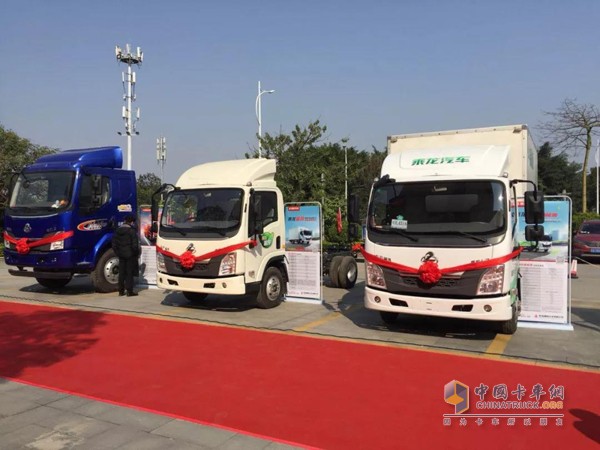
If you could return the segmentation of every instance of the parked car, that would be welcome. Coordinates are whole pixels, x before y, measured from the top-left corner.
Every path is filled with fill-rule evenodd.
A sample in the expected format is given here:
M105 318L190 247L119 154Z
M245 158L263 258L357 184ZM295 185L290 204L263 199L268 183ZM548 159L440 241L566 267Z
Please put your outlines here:
M584 220L579 228L573 236L572 253L573 257L585 258L592 257L596 257L600 258L600 220Z

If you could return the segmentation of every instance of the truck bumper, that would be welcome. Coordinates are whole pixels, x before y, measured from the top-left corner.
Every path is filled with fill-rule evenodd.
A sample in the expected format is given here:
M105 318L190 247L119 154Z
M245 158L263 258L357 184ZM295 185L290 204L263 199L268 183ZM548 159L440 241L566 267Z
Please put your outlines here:
M159 288L178 291L202 293L220 295L241 295L246 294L246 286L244 276L240 275L230 277L216 278L192 278L172 276L158 271L157 276L157 285Z
M511 295L507 294L499 297L487 298L464 299L419 297L393 294L368 287L365 288L364 302L367 309L392 312L403 314L408 314L490 321L504 321L512 318ZM486 313L484 306L492 307L490 311Z
M9 250L5 250L4 255L6 264L9 265L23 267L31 267L40 270L56 271L60 270L72 272L84 272L92 266L93 262L80 261L80 254L75 250L69 250L46 252L31 252L25 255Z

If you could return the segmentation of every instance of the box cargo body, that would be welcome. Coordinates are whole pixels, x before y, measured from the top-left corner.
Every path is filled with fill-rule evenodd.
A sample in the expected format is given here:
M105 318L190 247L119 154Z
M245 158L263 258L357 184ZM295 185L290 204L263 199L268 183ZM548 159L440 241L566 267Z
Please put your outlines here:
M374 184L369 203L365 249L367 276L365 302L366 308L379 310L384 321L393 321L399 313L474 319L494 321L516 329L519 304L518 279L518 245L513 227L520 218L513 212L518 198L537 184L537 151L526 125L505 126L388 136L388 155L382 165L380 180Z

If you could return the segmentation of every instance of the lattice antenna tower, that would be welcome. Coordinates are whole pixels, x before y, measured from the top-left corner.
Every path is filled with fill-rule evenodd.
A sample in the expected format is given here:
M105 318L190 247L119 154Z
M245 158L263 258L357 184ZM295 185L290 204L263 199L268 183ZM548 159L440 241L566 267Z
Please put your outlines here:
M132 71L132 65L141 66L143 59L143 53L138 46L135 53L131 52L130 44L126 44L125 51L118 46L115 47L115 54L118 62L127 64L127 72L122 72L123 95L123 99L125 103L122 108L122 117L125 123L125 132L127 139L126 166L127 170L131 170L132 166L132 135L140 135L136 129L136 125L140 118L140 111L139 107L137 108L134 121L132 110L132 102L136 101L135 89L136 81L136 73ZM118 135L123 135L119 131Z

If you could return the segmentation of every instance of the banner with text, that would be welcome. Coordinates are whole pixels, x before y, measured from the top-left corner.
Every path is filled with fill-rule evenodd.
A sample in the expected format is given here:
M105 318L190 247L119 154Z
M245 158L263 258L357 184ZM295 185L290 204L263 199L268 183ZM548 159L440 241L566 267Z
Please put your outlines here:
M517 238L524 249L520 258L522 309L519 321L536 322L570 325L570 241L571 237L570 230L571 204L569 197L546 197L545 201L544 238L538 242L529 242L525 240L524 210L522 200L518 205L518 213L520 218Z
M322 272L321 249L321 209L318 203L304 203L300 204L285 204L285 235L286 263L289 280L287 286L287 293L286 300L303 299L312 299L321 300L321 276Z

